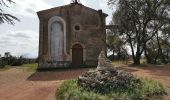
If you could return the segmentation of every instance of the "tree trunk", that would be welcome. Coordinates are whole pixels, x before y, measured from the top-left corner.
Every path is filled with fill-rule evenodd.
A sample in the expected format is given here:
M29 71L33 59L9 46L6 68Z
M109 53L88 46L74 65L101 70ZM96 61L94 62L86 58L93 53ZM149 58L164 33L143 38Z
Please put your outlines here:
M135 65L140 65L140 59L135 59L134 64Z
M112 60L115 60L115 52L116 51L112 50L113 55L112 56Z
M144 56L145 54L146 59L148 64L151 64L152 60L150 56L149 58L149 55L147 53L147 48L145 46Z
M133 60L135 65L140 65L141 64L140 61L141 55L137 53L135 59Z

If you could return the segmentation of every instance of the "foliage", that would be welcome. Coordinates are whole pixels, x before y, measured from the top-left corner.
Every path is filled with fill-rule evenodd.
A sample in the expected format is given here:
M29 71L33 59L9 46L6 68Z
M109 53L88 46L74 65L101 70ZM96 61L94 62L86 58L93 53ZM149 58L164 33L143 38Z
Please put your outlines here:
M0 68L4 68L5 66L5 65L2 61L1 54L0 57Z
M23 57L21 56L18 58L14 56L11 55L10 52L5 52L4 57L1 58L1 62L5 65L18 66L23 64Z
M113 6L113 5L116 6L117 9L113 16L112 22L114 22L114 24L118 24L120 27L119 32L117 33L119 36L120 37L124 37L128 43L128 44L130 47L132 52L132 56L134 64L140 64L141 55L144 53L148 58L148 49L150 45L148 45L148 42L152 40L157 34L162 34L158 36L162 36L165 32L164 30L166 30L166 33L170 31L167 31L167 30L170 25L170 17L169 13L170 9L170 1L168 0L108 0L108 5Z
M109 59L113 61L114 60L127 60L128 56L127 49L126 48L126 44L125 46L126 42L125 40L124 42L124 39L120 37L116 34L113 33L115 32L110 31L106 33L108 34L107 37L107 41L106 41L108 49L112 52L112 55L109 56Z
M13 57L10 65L13 66L21 66L23 63L23 59L21 55L19 58Z
M12 24L13 25L14 24L14 20L20 21L18 18L10 14L6 13L5 14L2 8L3 6L8 7L9 7L7 4L7 2L11 4L11 3L15 3L15 2L11 0L7 0L3 1L5 0L0 0L0 7L1 5L0 10L0 24L7 22L8 24Z
M5 63L4 65L0 60L0 68L4 68L5 67Z
M148 63L154 64L158 64L162 63L167 64L169 62L170 64L170 40L169 42L170 36L170 32L168 33L164 31L163 31L165 33L161 34L158 34L157 32L156 36L152 37L154 38L150 40L147 44L147 49L145 51L145 55Z
M61 87L57 90L56 94L57 98L57 100L91 100L107 100L114 99L131 100L141 100L151 98L154 96L161 96L165 94L166 93L164 88L162 84L157 81L153 80L154 79L144 78L140 78L140 80L142 83L141 85L137 87L132 89L133 90L119 89L113 90L106 94L102 94L91 91L87 91L77 85L77 80L69 80L64 82Z
M5 52L4 56L2 57L0 57L0 65L4 67L5 65L18 66L19 66L23 64L27 64L36 63L36 61L39 59L35 59L23 58L22 56L18 57L12 56L10 52Z
M0 67L0 71L4 71L10 69L12 67L7 65L5 66L4 64L4 67Z

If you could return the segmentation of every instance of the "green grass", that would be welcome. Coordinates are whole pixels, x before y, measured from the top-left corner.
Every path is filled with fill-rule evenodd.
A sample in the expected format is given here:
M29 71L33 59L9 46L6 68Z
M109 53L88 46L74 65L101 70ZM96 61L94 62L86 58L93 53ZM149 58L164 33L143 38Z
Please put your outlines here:
M117 60L118 61L113 61L112 64L115 65L119 65L117 66L124 64L129 64L130 62L129 61Z
M21 66L28 68L27 69L27 71L36 71L37 69L38 64L36 63L32 63L34 64L25 64Z
M32 63L34 64L24 64L20 66L17 66L13 67L15 66L6 65L5 67L1 68L0 67L0 71L5 71L10 69L11 68L16 68L14 67L21 68L25 67L27 71L32 72L32 71L36 71L37 69L38 64L36 63Z
M124 65L128 65L133 64L133 60L131 59L127 60L116 60L112 62L114 66L115 65L118 66ZM145 59L142 59L140 60L141 64L145 64L146 65L147 64Z
M139 87L135 88L131 90L113 90L109 92L111 93L104 94L96 93L91 91L87 91L83 89L82 88L77 86L77 81L75 80L69 80L64 82L61 87L57 90L56 94L57 100L59 99L60 100L111 100L109 99L114 100L122 98L120 99L123 100L139 100L139 98L151 98L155 96L160 96L160 97L166 93L164 88L162 84L159 82L155 80L147 78L140 78L141 82L142 80L142 85Z
M5 71L10 69L12 67L8 65L4 66L6 67L0 68L0 71Z

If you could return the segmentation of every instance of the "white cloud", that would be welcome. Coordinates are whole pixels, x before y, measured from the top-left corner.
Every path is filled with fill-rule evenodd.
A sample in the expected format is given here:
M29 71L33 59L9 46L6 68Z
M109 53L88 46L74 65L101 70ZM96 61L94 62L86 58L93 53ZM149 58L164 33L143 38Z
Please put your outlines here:
M11 52L12 55L16 55L18 56L28 54L26 55L31 55L31 57L33 57L32 53L36 55L33 56L36 57L38 53L38 33L37 33L33 31L26 30L23 30L19 31L8 31L7 33L1 34L0 41L0 54L4 54L2 53L9 51L7 52Z
M80 0L80 1L83 5L87 6L87 1L84 0Z
M42 0L15 0L15 4L11 4L10 7L11 8L6 8L6 12L7 10L8 12L13 14L16 15L16 14L21 16L32 17L36 17L36 12L42 10L47 9L52 7L52 6L46 3Z
M63 0L65 5L66 5L72 2L70 1L72 0L68 1L70 0Z

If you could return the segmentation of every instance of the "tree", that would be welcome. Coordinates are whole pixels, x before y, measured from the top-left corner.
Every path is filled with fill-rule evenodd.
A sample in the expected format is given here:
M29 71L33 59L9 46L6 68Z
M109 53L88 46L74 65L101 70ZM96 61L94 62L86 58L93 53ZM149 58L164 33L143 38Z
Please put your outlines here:
M5 61L7 65L10 65L10 63L12 56L10 52L5 52L4 55L4 60L2 61Z
M156 64L158 63L162 63L167 64L170 60L170 40L169 42L170 38L170 34L169 29L163 29L161 33L163 34L161 34L157 33L156 36L147 43L147 47L146 54L147 54L146 58L148 63Z
M114 31L110 30L111 31L107 32L108 36L107 34L107 46L110 51L112 51L112 55L110 56L111 58L109 59L114 60L125 60L127 58L128 54L126 48L126 44L125 46L126 42L127 41L123 41L124 39L120 37L116 34L115 33Z
M132 53L133 60L134 64L140 64L141 55L142 55L144 51L146 57L147 56L148 56L146 52L147 50L147 44L164 26L164 28L168 26L170 21L169 13L170 9L170 0L108 0L108 5L112 6L115 5L116 5L117 9L113 16L112 21L113 19L114 23L120 25L121 29L120 28L119 36L125 36L128 43L131 49Z
M11 53L9 52L5 52L4 55L5 58L9 58L11 55Z
M7 22L9 24L15 25L14 24L14 20L20 21L18 18L10 14L6 13L5 14L2 8L4 6L5 7L9 7L7 4L7 2L11 4L11 3L15 3L15 2L11 0L7 0L3 1L5 0L0 0L0 24Z
M0 68L4 68L5 66L2 59L1 54L0 55Z

